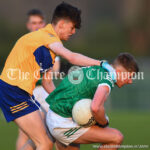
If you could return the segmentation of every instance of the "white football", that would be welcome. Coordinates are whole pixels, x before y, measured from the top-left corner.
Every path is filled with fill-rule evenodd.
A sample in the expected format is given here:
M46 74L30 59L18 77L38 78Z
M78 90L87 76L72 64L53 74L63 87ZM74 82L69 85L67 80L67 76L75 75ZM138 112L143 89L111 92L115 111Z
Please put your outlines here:
M87 127L94 125L96 122L92 114L91 109L91 104L92 100L90 99L82 99L75 103L74 107L73 105L72 114L73 120L78 124L82 126Z

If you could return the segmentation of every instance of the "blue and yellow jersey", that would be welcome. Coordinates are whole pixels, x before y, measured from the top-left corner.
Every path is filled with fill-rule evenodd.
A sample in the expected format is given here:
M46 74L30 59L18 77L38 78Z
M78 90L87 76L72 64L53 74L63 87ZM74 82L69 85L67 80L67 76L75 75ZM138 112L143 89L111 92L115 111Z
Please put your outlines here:
M40 70L44 71L52 67L54 63L55 59L55 53L52 52L48 47L49 44L56 42L61 42L59 38L53 28L51 24L49 24L44 28L40 29L37 31L29 33L23 36L17 41L9 55L5 63L5 65L1 75L0 78L7 83L11 85L17 86L32 95L33 91L34 88L37 81L40 77Z

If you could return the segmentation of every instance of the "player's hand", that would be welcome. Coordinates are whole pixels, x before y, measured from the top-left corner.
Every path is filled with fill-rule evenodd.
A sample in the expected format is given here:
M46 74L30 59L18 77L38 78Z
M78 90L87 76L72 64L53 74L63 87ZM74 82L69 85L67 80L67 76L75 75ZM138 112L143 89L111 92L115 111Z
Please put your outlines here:
M116 82L116 78L117 78L115 69L109 64L108 63L106 60L102 60L101 62L100 60L100 66L107 70L109 73L113 81Z
M106 114L105 117L107 121L108 122L104 125L102 125L98 123L94 124L102 128L104 128L108 126L109 126L109 118Z

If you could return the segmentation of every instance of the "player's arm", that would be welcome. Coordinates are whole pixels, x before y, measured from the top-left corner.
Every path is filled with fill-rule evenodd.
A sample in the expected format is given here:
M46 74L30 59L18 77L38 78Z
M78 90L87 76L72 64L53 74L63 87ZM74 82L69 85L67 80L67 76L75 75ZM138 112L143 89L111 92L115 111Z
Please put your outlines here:
M107 119L105 118L105 114L104 103L106 100L109 94L110 90L110 88L106 85L101 85L103 86L98 86L98 87L94 96L91 107L92 112L95 119L97 123L101 124L102 125L108 124L107 123Z
M53 75L52 70L48 70L50 71L45 72L43 76L42 83L42 85L49 95L55 88L55 86L53 82L52 77Z
M53 66L53 72L55 72L59 73L60 71L60 59L58 55L55 59L55 62Z
M49 47L53 52L69 61L72 64L82 66L89 66L100 65L100 61L98 60L93 59L88 57L81 54L72 52L63 46L63 44L59 42L54 42L56 43L49 44Z

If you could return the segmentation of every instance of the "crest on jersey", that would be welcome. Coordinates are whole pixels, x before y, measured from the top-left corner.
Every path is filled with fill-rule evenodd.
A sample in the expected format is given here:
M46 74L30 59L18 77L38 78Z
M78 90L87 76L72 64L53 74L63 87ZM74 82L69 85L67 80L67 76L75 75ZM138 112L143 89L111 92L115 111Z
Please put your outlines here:
M73 84L78 84L83 80L84 74L82 70L83 69L77 66L74 66L70 68L68 72L68 80Z

